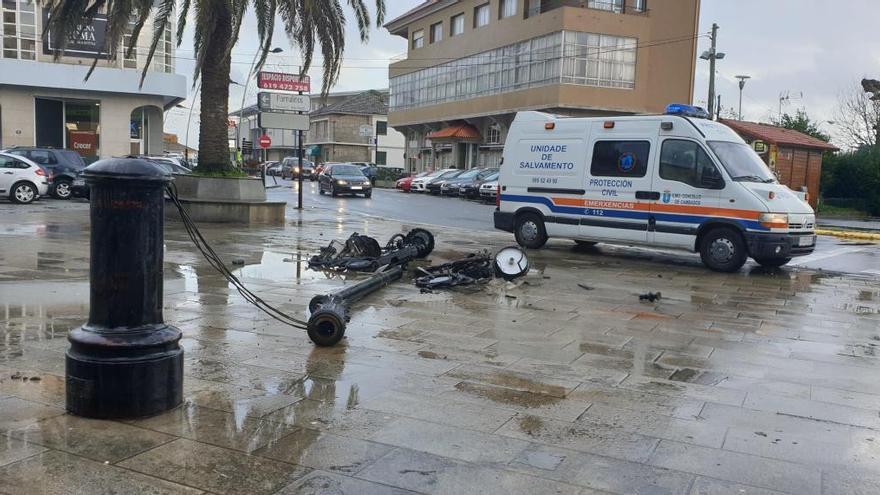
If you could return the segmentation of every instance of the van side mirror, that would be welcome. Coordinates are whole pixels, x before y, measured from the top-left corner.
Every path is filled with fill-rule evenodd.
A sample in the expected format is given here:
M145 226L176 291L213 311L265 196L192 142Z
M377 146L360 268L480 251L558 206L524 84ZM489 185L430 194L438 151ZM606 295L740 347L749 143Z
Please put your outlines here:
M704 188L713 189L724 189L724 182L722 176L716 175L704 174L701 179L701 184Z

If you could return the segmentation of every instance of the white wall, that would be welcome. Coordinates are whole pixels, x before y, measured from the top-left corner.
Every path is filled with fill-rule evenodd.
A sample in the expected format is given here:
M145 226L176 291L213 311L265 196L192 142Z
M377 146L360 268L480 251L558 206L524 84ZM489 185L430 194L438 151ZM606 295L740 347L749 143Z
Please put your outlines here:
M387 127L387 135L383 136L378 136L378 151L383 151L387 153L387 165L397 167L405 167L405 162L404 158L405 152L405 136L390 126ZM387 115L374 115L372 125L375 130L377 121L383 121L387 123ZM376 148L371 151L372 160L375 164L375 157Z

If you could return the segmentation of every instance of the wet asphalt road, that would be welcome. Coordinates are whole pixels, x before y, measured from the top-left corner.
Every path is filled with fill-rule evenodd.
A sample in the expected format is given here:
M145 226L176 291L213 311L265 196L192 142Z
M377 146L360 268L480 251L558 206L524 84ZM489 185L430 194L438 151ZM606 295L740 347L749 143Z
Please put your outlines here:
M351 213L407 222L421 223L505 235L494 230L492 215L494 206L479 202L420 194L408 194L393 190L376 189L371 199L347 196L335 198L318 194L317 183L305 182L304 193L304 206L336 210L340 213ZM792 260L790 266L835 272L873 276L880 275L880 243L854 241L821 236L814 254ZM699 258L695 254L676 251L639 248L616 248L600 247L595 251L604 251L611 255L621 254L628 256L654 258L661 262L688 264L699 264ZM281 187L269 190L269 199L284 200L292 207L296 207L297 195L294 181L278 181ZM267 183L273 184L271 177Z

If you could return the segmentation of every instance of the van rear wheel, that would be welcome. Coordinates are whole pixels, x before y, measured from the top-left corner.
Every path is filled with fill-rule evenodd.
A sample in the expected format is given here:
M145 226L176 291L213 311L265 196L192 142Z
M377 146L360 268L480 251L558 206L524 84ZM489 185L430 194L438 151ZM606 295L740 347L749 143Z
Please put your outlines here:
M700 253L703 263L712 270L720 272L736 272L745 264L747 257L747 249L741 234L737 230L727 227L718 227L712 229L703 236L700 243Z
M537 214L531 213L525 213L517 217L514 233L517 242L520 246L531 249L539 249L545 245L548 239L544 223L542 219Z

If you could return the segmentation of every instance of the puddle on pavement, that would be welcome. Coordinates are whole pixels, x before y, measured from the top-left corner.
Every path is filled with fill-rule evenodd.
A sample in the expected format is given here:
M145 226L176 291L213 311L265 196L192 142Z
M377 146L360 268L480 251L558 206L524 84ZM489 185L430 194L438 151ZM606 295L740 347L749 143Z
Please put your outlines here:
M464 381L455 385L455 389L466 394L477 397L484 398L503 405L516 406L526 408L538 408L554 404L563 400L563 398L539 393L535 393L511 389L489 385L478 384Z

